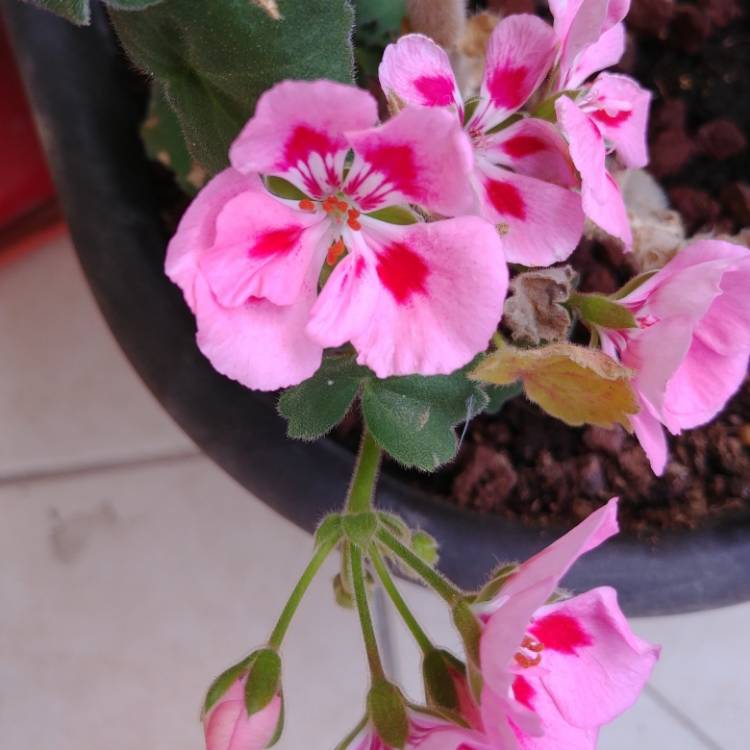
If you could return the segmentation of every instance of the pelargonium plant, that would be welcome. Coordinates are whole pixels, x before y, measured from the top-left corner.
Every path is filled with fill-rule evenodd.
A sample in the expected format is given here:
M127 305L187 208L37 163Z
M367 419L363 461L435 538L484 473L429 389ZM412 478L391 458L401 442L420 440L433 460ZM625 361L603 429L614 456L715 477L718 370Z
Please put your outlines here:
M377 73L389 116L370 92L335 77L336 43L348 38L351 9L345 0L303 8L290 2L217 3L213 11L155 0L130 3L148 10L110 12L121 39L136 62L156 76L162 116L178 121L192 156L212 178L197 192L169 244L165 267L196 317L198 346L218 371L252 389L276 392L291 437L314 440L331 431L358 403L363 435L343 509L320 520L311 559L265 642L215 680L205 699L203 717L208 750L261 750L278 740L285 716L281 648L300 600L328 555L341 553L335 597L358 612L371 681L366 705L338 750L554 750L595 748L598 730L634 703L658 658L659 649L633 634L610 587L573 596L558 587L574 561L618 532L616 497L529 561L501 565L479 591L462 591L437 570L437 541L373 504L383 454L406 466L431 472L454 457L458 447L456 426L520 393L569 425L621 426L635 433L658 475L668 462L666 436L707 422L720 411L745 377L750 350L750 253L727 241L700 239L679 250L662 268L641 273L612 295L577 292L575 271L563 264L594 225L627 253L634 244L627 207L618 181L621 171L647 164L646 131L650 94L628 76L604 71L622 57L628 0L549 0L553 24L526 13L499 19L487 42L483 76L478 90L463 92L446 49L424 33L407 33L386 47ZM381 585L421 648L424 696L406 696L383 667L370 610L370 589ZM457 655L434 643L410 609L391 573L403 569L433 589L449 609L464 649ZM218 29L231 41L223 51L204 43L204 29ZM331 44L328 58L306 58L299 50L322 41ZM231 55L237 48L260 67L269 86ZM237 82L259 93L248 109ZM589 345L570 342L581 331L588 331ZM172 28L182 28L184 45L170 37ZM167 37L172 56L157 53Z

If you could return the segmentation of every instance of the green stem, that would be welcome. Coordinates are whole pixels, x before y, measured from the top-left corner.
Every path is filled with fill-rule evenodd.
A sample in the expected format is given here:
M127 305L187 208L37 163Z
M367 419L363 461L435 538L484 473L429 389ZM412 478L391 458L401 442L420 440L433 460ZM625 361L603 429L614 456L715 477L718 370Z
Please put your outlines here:
M370 433L365 427L362 438L355 468L346 503L346 512L351 513L367 512L371 509L373 495L382 453L380 448Z
M435 648L402 597L382 557L374 546L370 549L369 557L384 588L406 625L412 634L423 653L427 654Z
M368 602L362 555L361 549L354 545L350 545L350 559L353 585L356 603L360 621L365 649L373 682L384 677L384 672L379 652Z
M278 649L281 645L284 637L300 603L309 586L327 557L336 545L340 539L335 537L318 547L309 563L292 592L269 638L268 644L271 648Z
M410 549L403 544L392 534L382 527L377 533L378 540L409 567L430 586L449 604L453 606L463 598L463 593Z

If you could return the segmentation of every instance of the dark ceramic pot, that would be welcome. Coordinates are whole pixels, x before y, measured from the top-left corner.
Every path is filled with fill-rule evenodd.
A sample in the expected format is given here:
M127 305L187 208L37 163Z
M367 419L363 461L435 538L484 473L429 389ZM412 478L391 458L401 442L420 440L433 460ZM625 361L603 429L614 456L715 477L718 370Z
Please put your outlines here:
M309 445L286 439L284 421L276 414L273 398L248 391L216 373L195 347L193 319L177 290L162 271L166 240L151 168L137 134L144 109L143 89L121 52L102 11L95 13L92 27L81 29L16 0L4 0L4 13L81 264L107 322L140 376L165 408L202 450L239 482L283 516L311 531L324 513L340 504L352 469L353 455L327 439ZM631 615L665 614L705 609L750 600L750 522L728 524L696 531L665 534L656 546L623 535L586 556L568 575L565 584L576 591L607 583L617 588L624 608ZM463 587L477 586L498 561L526 558L559 535L560 530L538 529L461 510L385 475L380 485L377 502L434 535L442 544L441 569Z

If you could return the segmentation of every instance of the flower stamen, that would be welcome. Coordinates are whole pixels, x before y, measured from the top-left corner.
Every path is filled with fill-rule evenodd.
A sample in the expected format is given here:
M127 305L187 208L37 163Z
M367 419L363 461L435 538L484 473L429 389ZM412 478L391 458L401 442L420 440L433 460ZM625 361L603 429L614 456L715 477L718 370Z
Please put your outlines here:
M541 662L541 652L545 649L544 644L528 635L526 635L522 641L519 651L514 656L515 661L524 669L536 666Z
M326 263L330 266L334 266L340 257L345 254L346 250L343 240L340 238L332 243L327 254Z

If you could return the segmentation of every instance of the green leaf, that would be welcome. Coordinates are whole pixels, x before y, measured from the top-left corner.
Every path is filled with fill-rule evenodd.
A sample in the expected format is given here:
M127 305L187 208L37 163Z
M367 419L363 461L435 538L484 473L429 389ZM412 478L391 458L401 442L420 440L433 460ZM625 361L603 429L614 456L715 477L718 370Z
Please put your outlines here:
M88 25L90 21L90 0L27 0L33 4L51 12L77 25ZM106 4L115 9L130 10L143 10L164 0L103 0Z
M90 11L89 0L29 0L32 4L55 14L77 25L88 25L90 22Z
M131 11L142 10L164 1L165 0L103 0L112 8L120 10Z
M420 220L412 211L404 207L398 206L391 206L371 212L366 215L388 223L400 225L407 225L416 223Z
M168 0L137 13L114 9L110 15L125 50L136 65L153 77L176 113L192 157L213 174L226 166L228 146L253 112L259 95L283 79L329 79L351 83L353 59L350 40L353 12L348 0L282 0L278 3L281 19L276 21L258 5L247 0L211 0L207 2L192 0Z
M149 157L166 165L172 170L182 190L191 196L205 183L206 173L192 158L184 139L176 115L165 99L160 88L156 86L152 88L147 117L141 129L141 135Z
M639 327L631 311L626 307L602 295L594 294L572 293L568 301L571 306L577 309L582 319L588 323L610 329L622 329Z
M402 21L406 14L405 4L404 0L354 0L355 18L358 39L363 43L370 45L384 45L393 40L398 34Z
M467 378L464 369L450 375L393 377L384 379L371 379L365 382L362 395L362 410L367 425L377 442L396 460L406 466L413 466L426 471L432 471L453 458L459 445L453 426L479 413L486 407L488 399L481 387Z
M373 725L384 744L390 748L397 748L401 750L405 745L408 733L408 720L405 701L398 687L384 680L379 680L370 689L367 700L368 712Z
M207 692L203 706L203 715L207 714L211 709L221 698L233 684L247 672L251 666L255 657L255 652L245 659L227 669L213 681Z
M306 440L313 440L327 433L345 416L358 392L361 381L370 373L367 369L356 365L352 356L332 356L324 359L320 369L309 379L282 394L278 403L279 412L288 420L287 434L291 437Z
M510 385L502 386L497 386L486 384L485 388L489 401L485 410L486 413L494 415L500 412L505 403L523 392L522 382L518 381Z
M249 717L266 707L280 691L281 671L282 666L280 656L275 650L268 648L257 652L245 687L245 705Z

